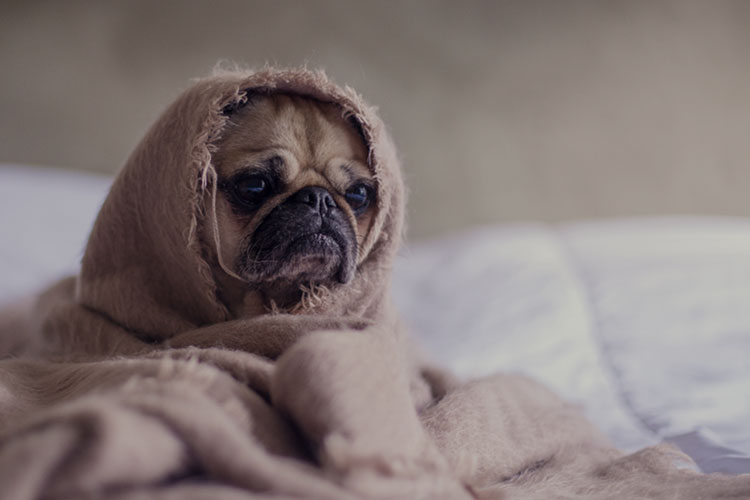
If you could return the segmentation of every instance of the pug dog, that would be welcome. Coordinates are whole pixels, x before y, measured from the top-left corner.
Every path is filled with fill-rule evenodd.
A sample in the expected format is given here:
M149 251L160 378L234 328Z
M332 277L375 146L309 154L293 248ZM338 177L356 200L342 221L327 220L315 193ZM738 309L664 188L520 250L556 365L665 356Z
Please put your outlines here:
M272 93L250 95L244 105L231 111L228 122L212 156L218 179L215 212L217 222L214 237L218 244L211 261L223 301L237 317L250 316L269 309L289 310L299 304L305 293L316 293L329 287L348 283L354 277L360 247L374 218L376 186L368 161L368 151L361 133L355 122L346 119L340 106L296 95Z

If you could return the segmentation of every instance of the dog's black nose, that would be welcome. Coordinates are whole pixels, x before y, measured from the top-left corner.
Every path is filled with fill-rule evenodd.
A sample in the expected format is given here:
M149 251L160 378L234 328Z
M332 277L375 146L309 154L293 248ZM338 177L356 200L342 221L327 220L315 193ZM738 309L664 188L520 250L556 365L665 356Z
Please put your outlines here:
M300 190L291 196L294 202L306 204L310 206L321 214L325 214L332 208L337 206L335 201L329 192L325 188L314 186L309 186Z

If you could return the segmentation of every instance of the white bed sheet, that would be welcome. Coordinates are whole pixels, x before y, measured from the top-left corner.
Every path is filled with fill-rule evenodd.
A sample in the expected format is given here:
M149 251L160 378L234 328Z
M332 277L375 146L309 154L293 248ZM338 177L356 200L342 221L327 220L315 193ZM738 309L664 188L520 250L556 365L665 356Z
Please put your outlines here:
M679 445L707 472L750 473L750 219L711 217L674 217L582 222L560 226L528 225L487 227L410 247L399 263L393 289L399 305L428 354L467 378L497 371L516 371L535 377L583 408L587 415L623 449L632 450L663 440Z
M426 353L466 378L501 371L516 371L532 375L578 405L620 448L631 450L663 440L674 442L695 459L704 471L750 472L750 257L750 219L675 217L574 223L557 227L530 224L487 227L408 247L398 259L393 289L397 305ZM76 269L91 223L112 179L105 176L0 164L0 277L0 304L32 292L49 281Z

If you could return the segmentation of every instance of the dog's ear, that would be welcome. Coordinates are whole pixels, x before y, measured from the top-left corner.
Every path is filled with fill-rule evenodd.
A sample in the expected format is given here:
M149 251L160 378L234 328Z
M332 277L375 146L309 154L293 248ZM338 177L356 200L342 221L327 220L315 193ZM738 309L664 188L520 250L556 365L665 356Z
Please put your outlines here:
M355 116L349 115L345 120L350 124L364 144L368 144L368 140L365 134L362 124Z
M221 113L223 115L229 117L236 113L240 109L244 107L247 103L249 99L248 100L247 94L241 96L236 100L227 105L222 108Z
M221 113L225 116L230 117L238 111L251 104L256 96L267 95L271 94L270 90L259 88L254 88L252 89L247 89L243 91L237 100L223 107Z

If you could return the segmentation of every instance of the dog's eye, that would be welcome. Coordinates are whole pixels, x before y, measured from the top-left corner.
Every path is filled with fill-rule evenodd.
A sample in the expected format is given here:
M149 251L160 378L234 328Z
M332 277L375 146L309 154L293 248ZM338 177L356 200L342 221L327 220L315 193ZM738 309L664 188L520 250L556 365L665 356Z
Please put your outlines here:
M251 175L237 180L234 184L233 189L235 196L242 202L248 204L252 204L256 203L266 196L268 193L270 186L269 182L261 175Z
M266 190L267 184L264 178L257 176L252 176L242 180L237 183L236 188L239 194L243 196L254 196L262 193Z
M370 203L371 195L371 188L364 184L360 183L354 185L346 191L345 198L348 203L357 216L358 215L366 210Z

